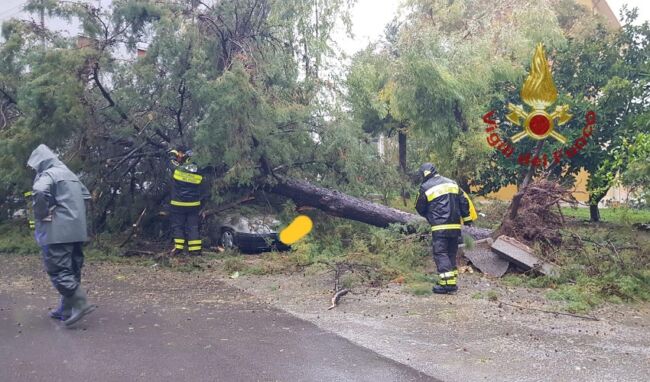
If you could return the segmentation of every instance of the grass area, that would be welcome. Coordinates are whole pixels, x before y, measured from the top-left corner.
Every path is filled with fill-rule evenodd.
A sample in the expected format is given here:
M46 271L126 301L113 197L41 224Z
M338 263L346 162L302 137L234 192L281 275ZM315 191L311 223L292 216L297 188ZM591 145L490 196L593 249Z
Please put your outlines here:
M633 209L620 207L618 208L601 208L600 210L601 221L604 222L625 225L636 223L650 223L650 209ZM566 216L574 218L578 220L583 220L588 221L590 218L589 208L583 207L578 208L564 207L561 212Z
M547 300L562 302L565 310L576 313L589 311L605 302L616 303L650 301L650 233L635 229L632 224L650 222L650 209L610 208L600 208L601 223L589 223L589 208L576 208L566 207L561 209L568 222L562 231L563 243L553 255L558 266L559 275L554 277L508 274L502 280L506 285L520 287L545 288ZM476 207L487 216L478 220L477 226L496 229L507 208L506 203L496 201L491 202L479 201ZM473 298L487 298L481 293L477 293ZM547 254L537 253L543 257Z
M316 225L310 235L294 245L292 252L274 252L252 257L229 251L218 253L205 252L203 257L189 262L171 262L172 269L185 272L204 270L210 268L223 272L227 275L259 275L287 272L302 272L309 276L329 272L340 287L377 286L393 281L404 284L406 291L418 296L429 296L435 281L435 271L431 259L430 237L424 225L419 234L405 235L397 228L381 229L360 223L338 219L316 212L311 216ZM602 223L596 224L582 221L588 219L588 209L563 208L564 215L573 217L563 231L564 244L553 253L560 274L554 277L508 274L502 280L504 285L548 289L545 296L551 301L560 301L569 312L585 312L605 302L619 303L650 300L650 233L637 230L630 224L650 221L650 210L601 209ZM28 228L15 225L1 225L0 230L0 254L35 254L39 251ZM141 257L126 258L121 256L115 244L108 238L101 237L86 248L86 257L92 261L149 266L160 260ZM479 218L478 226L496 228L507 206L503 203L481 203L478 207L485 217ZM473 298L496 299L499 292L476 293Z
M650 301L650 233L640 231L627 224L609 222L602 223L575 222L566 226L563 232L563 243L555 255L559 273L556 277L547 276L533 277L525 275L508 275L502 279L507 285L549 289L545 296L550 300L564 302L566 311L575 313L588 311L606 302L616 303Z

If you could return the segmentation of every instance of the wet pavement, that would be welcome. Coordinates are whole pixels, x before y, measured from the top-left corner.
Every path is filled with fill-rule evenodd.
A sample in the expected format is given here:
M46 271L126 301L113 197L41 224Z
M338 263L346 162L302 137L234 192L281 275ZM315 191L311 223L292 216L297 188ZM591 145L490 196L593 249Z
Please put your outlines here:
M198 303L185 301L182 295L200 287L196 285L165 290L140 288L128 283L91 277L90 288L98 292L88 294L100 308L70 330L46 316L56 301L55 292L44 284L42 271L31 267L19 271L21 277L11 278L4 270L0 280L4 285L0 289L0 381L340 381L431 381L436 380L400 363L396 362L280 310L259 302L236 289L213 280L204 292L204 299ZM0 261L0 268L5 269L6 261Z

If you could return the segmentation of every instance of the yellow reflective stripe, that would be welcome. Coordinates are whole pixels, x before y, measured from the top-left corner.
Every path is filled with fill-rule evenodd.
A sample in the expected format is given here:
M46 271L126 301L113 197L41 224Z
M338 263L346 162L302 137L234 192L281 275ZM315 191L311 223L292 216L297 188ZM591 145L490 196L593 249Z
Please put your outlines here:
M185 239L181 239L175 238L174 241L176 244L183 244L185 243Z
M201 204L201 202L200 201L190 202L185 202L173 200L171 200L171 205L185 207L200 206Z
M457 285L457 279L455 278L452 278L448 279L440 279L438 282L439 285L444 286Z
M444 225L440 225L432 226L431 229L432 231L447 230L457 229L461 229L461 224L442 224Z
M458 276L459 272L456 268L455 270L451 271L454 273L454 276Z
M470 217L466 217L461 220L464 222L468 222L474 220Z
M28 192L24 192L24 196L27 197L31 196L33 195L32 191L26 191Z
M450 278L455 276L454 271L452 271L448 272L439 274L439 277L444 278Z
M201 250L201 246L200 245L198 246L192 246L188 247L188 251L197 251Z
M443 195L452 193L457 195L459 192L459 187L455 184L447 183L432 187L425 191L425 193L429 202Z
M184 245L182 244L175 244L175 249L178 249L182 250L184 249Z
M202 242L202 240L198 239L200 240L190 240L188 241L188 245L192 246L193 245L200 245Z
M178 169L176 169L173 174L173 178L176 180L183 182L194 184L200 184L202 181L203 176L196 174L194 174L182 171Z

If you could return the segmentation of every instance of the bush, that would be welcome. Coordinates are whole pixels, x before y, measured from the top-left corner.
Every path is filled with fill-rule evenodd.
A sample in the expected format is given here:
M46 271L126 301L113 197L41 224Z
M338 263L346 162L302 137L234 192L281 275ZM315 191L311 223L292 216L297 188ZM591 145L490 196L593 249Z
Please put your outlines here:
M40 249L36 243L32 231L28 228L26 222L22 225L17 225L16 222L13 222L0 225L0 253L6 254L25 255L40 254Z

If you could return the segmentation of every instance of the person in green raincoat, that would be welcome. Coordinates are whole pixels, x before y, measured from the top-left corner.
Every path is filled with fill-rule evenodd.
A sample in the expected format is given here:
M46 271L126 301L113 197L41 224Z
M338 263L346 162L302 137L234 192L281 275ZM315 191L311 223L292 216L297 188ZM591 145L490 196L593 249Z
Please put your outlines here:
M45 269L53 285L61 296L60 306L50 313L50 317L64 321L65 326L70 326L94 310L96 306L88 304L85 292L81 285L81 272L84 260L82 246L88 239L87 233L85 200L90 199L90 194L79 178L62 163L49 147L41 143L31 154L27 164L37 172L32 188L33 210L35 225L35 239L41 248Z

